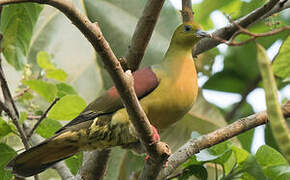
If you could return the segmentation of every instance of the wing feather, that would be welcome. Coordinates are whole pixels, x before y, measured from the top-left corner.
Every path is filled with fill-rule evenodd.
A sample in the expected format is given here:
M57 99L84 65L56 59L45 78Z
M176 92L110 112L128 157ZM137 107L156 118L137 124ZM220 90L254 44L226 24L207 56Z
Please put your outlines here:
M121 99L115 87L113 86L101 96L96 99L92 102L75 118L63 127L56 132L57 133L71 126L87 121L95 119L97 117L104 115L111 114L124 107L121 101ZM141 99L149 94L158 86L159 82L158 78L154 72L152 71L151 67L147 67L138 70L132 73L132 74L134 78L134 87L136 94L139 99Z

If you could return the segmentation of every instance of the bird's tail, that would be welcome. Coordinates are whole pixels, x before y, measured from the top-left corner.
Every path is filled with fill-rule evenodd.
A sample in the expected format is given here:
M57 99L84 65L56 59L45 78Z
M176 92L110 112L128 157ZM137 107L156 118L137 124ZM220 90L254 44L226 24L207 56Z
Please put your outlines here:
M6 169L12 171L12 173L20 177L28 177L39 173L58 162L71 156L77 153L79 150L78 146L75 145L77 144L69 141L72 141L70 132L63 132L65 133L58 134L51 138L34 147L33 147L26 151L20 154L10 161L6 167Z

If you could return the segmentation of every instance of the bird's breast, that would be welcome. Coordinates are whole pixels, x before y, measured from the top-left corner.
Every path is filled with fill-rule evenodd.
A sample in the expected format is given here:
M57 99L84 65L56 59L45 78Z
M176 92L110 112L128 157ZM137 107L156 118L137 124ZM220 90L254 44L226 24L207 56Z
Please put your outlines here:
M160 83L158 87L147 97L141 100L141 104L146 104L147 110L147 115L150 121L153 125L159 129L163 129L171 125L182 118L189 110L192 106L197 96L198 89L197 82L197 77L195 67L192 60L190 62L182 64L182 66L175 70L180 72L175 72L173 77L163 73L157 72L160 78Z

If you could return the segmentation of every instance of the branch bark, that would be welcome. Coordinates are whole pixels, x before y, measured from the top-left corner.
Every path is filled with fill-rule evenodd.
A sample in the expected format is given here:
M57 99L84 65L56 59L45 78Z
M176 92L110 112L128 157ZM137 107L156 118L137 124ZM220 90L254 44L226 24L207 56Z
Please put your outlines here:
M135 71L139 66L144 55L145 50L148 44L155 26L160 13L160 12L165 0L148 0L145 6L141 17L140 17L138 22L131 40L131 43L126 54L125 58L127 61L127 67L133 71Z
M20 135L21 140L24 145L25 149L28 149L29 147L28 141L26 136L24 132L19 123L19 114L17 108L13 99L5 77L4 72L2 68L2 60L0 56L0 79L1 87L4 98L4 104L1 100L0 105L1 109L3 109L11 119L13 123L16 127ZM1 46L2 39L3 37L1 33L0 42L0 48Z
M246 28L270 16L274 14L290 7L290 1L285 2L282 4L277 0L271 0L263 6L259 8L258 8L247 15L235 21L235 23L239 25L244 28ZM220 44L221 44L221 42L215 39L204 38L198 43L195 51L193 55L195 56L204 52ZM229 40L238 29L235 25L231 24L212 32L214 33L211 35L218 37L222 39Z
M40 124L44 118L46 118L47 115L51 108L55 105L58 100L60 100L60 98L55 98L54 100L50 105L40 117L33 127L29 133L27 133L27 140L29 140L31 136L32 136L34 132Z
M192 4L191 0L182 0L182 9L181 11L183 22L193 22L193 14L194 14L192 10Z
M106 170L107 164L111 150L110 149L106 149L106 150L99 151L89 152L86 157L87 157L76 176L75 180L84 180L82 179L88 180L93 179L91 180L98 178L98 180L102 180L104 178Z
M168 158L168 166L161 171L159 175L158 179L164 179L172 173L176 168L187 160L192 156L197 153L198 153L203 149L210 147L216 144L220 143L233 137L244 132L260 125L262 125L268 122L268 116L266 111L263 111L244 118L242 118L231 124L225 127L219 129L210 133L189 141L180 148ZM290 100L284 105L281 107L284 117L290 117Z

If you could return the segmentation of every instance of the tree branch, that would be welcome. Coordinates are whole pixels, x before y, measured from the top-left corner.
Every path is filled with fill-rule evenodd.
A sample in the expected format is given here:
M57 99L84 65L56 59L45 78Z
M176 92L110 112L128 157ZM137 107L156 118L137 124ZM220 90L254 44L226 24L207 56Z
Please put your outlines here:
M183 20L183 22L193 22L193 14L194 14L192 10L192 4L191 0L182 0L182 8L181 12Z
M97 176L98 180L102 180L104 178L106 170L107 164L111 150L109 149L104 149L106 150L90 152L87 155L88 159L87 157L86 160L84 160L83 164L75 178L77 180L95 180Z
M125 58L127 62L127 67L132 70L135 71L139 66L144 55L145 50L148 44L155 26L160 13L160 12L165 0L148 0L143 10L142 16L140 17L131 40L131 43L126 54Z
M236 24L238 24L244 28L246 28L276 13L281 11L290 7L290 1L285 2L281 4L283 2L279 2L279 0L271 0L263 6L259 8L258 8L247 15L235 21ZM221 42L215 39L204 38L199 42L193 55L195 56L214 47L215 47L220 44L221 44ZM231 24L226 26L215 31L212 35L218 37L222 39L229 40L238 29L235 25Z
M72 1L66 0L44 0L46 1L38 0L1 0L0 5L15 3L26 2L33 2L43 4L47 4L52 6L58 9L68 17L72 22L82 33L88 40L101 57L106 68L112 78L116 88L129 115L132 123L141 142L152 159L157 165L160 162L164 162L169 155L170 151L166 145L165 147L163 142L154 142L153 136L153 132L149 121L139 102L134 90L133 85L133 78L130 71L124 72L118 60L114 54L108 43L105 39L99 27L97 22L93 23L85 16L73 5Z
M57 97L57 99L56 97L50 105L40 117L31 130L27 135L27 140L29 140L32 135L37 128L44 118L46 118L46 117L48 113L51 109L56 103L59 99L60 100L61 99Z
M203 149L208 148L231 138L253 128L264 124L268 122L268 117L266 111L263 111L244 118L242 118L231 124L225 127L221 128L217 130L189 141L180 148L168 158L168 166L161 171L158 179L163 179L170 175L176 168L190 158L190 157L199 152ZM290 117L290 100L284 105L282 107L282 112L285 117Z
M11 119L13 123L16 127L20 135L21 140L24 145L25 149L29 149L29 145L25 134L19 123L19 114L14 101L11 95L11 93L9 89L8 84L5 77L4 72L2 68L2 60L0 56L0 81L3 94L5 102L0 102L0 105L1 107L7 114ZM1 34L0 41L0 47L1 45L2 38L3 36Z

